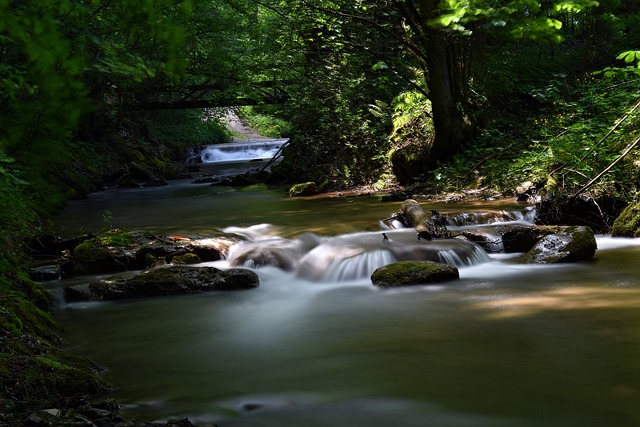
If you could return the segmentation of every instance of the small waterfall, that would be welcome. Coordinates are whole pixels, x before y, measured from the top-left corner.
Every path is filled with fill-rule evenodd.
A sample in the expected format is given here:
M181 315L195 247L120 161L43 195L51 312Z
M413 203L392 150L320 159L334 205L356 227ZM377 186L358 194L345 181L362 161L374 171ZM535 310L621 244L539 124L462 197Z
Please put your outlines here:
M205 173L213 175L239 175L253 169L259 170L267 166L275 165L282 160L282 150L289 142L288 138L282 139L258 140L236 143L217 144L193 147L187 157L187 164L195 164Z
M249 161L261 159L270 159L277 154L280 150L288 141L288 139L275 139L277 140L234 143L210 145L206 146L199 152L203 163L234 161Z
M373 272L378 268L396 261L393 255L388 250L375 250L350 258L342 259L334 262L322 277L322 280L331 282L338 281L342 281L357 280L363 278L370 277Z
M336 251L335 247L324 246L310 252L301 261L296 273L298 277L319 282L336 282L349 281L367 278L378 268L397 261L390 251L382 249L365 251L361 251L355 248L345 248L341 251Z
M533 223L536 215L535 207L531 206L522 211L521 210L505 211L469 212L446 216L446 222L447 226L462 227L473 225L492 224L510 222L522 222Z
M471 252L464 252L452 250L443 250L438 253L441 262L458 267L466 267L480 264L491 261L490 259L485 251L475 245L473 245Z
M251 268L270 266L294 273L296 277L317 282L339 282L366 279L378 268L397 261L426 260L445 263L458 267L471 266L491 261L489 257L483 249L474 243L456 239L448 239L428 241L416 239L414 231L410 229L398 230L385 230L385 235L381 232L362 232L331 237L321 237L311 233L306 233L294 239L287 239L271 235L274 230L268 226L264 224L255 227L243 228L229 227L223 231L239 233L248 238L229 249L228 260L230 265Z

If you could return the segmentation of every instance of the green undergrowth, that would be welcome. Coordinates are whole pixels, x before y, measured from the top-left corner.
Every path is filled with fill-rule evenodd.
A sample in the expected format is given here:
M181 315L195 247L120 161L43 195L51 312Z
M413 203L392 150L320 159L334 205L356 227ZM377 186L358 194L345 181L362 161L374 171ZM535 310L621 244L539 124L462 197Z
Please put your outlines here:
M99 374L100 369L91 362L74 356L61 349L61 329L49 312L50 296L43 288L29 279L21 267L23 260L5 253L0 265L0 358L0 407L3 413L11 412L18 416L37 409L52 407L63 407L68 401L83 396L90 396L105 392L109 387L101 378Z
M268 107L248 107L241 107L237 110L240 116L249 126L257 131L262 136L275 138L286 137L291 131L291 126L287 121L273 114L269 114L269 110ZM265 112L261 111L266 108Z
M106 391L107 387L98 374L98 369L89 361L74 357L62 350L62 330L50 313L52 301L50 293L31 280L27 272L29 260L24 242L45 233L48 227L46 218L59 210L67 199L81 196L89 191L109 158L107 154L99 160L94 157L96 147L85 144L73 143L77 149L68 156L51 155L48 164L42 159L19 162L0 152L0 221L3 225L2 241L0 252L0 414L12 413L19 417L33 410L50 407L62 407L70 400L78 396L87 396ZM70 161L75 157L77 162Z
M558 76L550 81L546 90L534 89L526 100L518 100L519 108L510 110L498 108L499 115L482 132L481 136L451 162L439 168L420 180L434 192L448 192L466 188L488 187L511 195L519 183L528 181L546 186L548 191L575 191L587 184L620 156L628 146L640 136L640 109L630 113L635 104L640 101L640 79L633 75L625 75L620 78L589 74L579 77ZM614 167L600 178L589 190L594 193L612 193L628 199L637 192L639 172L637 161L640 156L640 148L636 147ZM607 135L621 119L624 119L616 130Z

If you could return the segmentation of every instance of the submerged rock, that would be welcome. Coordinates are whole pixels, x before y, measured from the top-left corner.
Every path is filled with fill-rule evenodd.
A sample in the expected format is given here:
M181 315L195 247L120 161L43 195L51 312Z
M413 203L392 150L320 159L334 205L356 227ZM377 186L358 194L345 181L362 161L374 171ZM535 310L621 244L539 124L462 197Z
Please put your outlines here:
M459 272L456 267L446 264L429 261L401 261L384 266L375 270L370 279L374 285L385 288L428 284L438 282L454 280L459 278Z
M283 247L250 245L239 249L229 259L230 264L234 266L259 267L266 266L273 266L286 271L291 271L294 267L296 258L291 248Z
M92 282L88 287L79 285L65 288L65 297L68 302L83 301L117 300L188 294L220 290L241 290L259 287L259 277L255 272L245 269L238 269L222 270L212 267L171 266L153 269L130 277Z
M587 260L593 258L597 249L597 245L594 233L591 228L583 226L571 226L569 227L557 227L558 231L543 238L523 257L523 261L530 264L535 263L542 264L575 262Z

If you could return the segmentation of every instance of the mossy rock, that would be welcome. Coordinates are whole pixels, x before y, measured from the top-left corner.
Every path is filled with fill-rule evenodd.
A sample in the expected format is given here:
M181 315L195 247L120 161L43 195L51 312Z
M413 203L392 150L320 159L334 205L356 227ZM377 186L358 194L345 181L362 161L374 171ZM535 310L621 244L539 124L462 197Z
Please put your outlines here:
M544 237L522 258L523 262L531 264L547 264L577 262L591 259L595 255L597 248L597 244L593 230L591 228L583 226L572 226L568 227L557 227L558 232Z
M636 202L628 205L614 222L611 233L612 237L630 237L635 238L640 237L640 202Z
M178 265L168 267L162 267L147 271L134 276L105 280L99 280L90 284L87 292L82 285L72 286L65 289L65 298L71 298L75 301L90 300L111 300L136 299L163 296L182 295L213 291L243 290L259 287L259 276L251 270L238 268L226 270L222 270L212 267L193 267Z
M530 250L543 238L549 235L554 234L559 231L559 227L545 226L534 226L512 225L498 226L496 230L501 237L505 253L524 253Z
M301 183L291 186L288 193L290 197L296 197L309 196L317 193L317 188L315 182L304 182L306 183Z
M431 284L432 283L454 280L459 279L459 271L455 266L431 261L401 261L378 268L371 276L371 280L374 285L385 288L407 286Z
M188 253L180 255L179 255L172 258L171 263L176 264L182 265L191 264L196 264L201 262L200 258L195 254L193 253Z
M102 273L119 271L123 268L117 263L109 248L103 245L96 239L92 239L83 242L76 247L73 252L73 258L76 265L76 270L81 273Z

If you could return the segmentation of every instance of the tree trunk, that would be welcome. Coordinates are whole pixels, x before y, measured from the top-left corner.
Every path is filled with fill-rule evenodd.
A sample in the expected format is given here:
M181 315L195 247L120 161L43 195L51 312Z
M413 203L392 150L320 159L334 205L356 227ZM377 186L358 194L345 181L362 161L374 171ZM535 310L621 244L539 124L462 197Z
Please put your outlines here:
M466 45L469 41L448 31L433 29L426 39L427 63L428 70L427 81L432 105L435 136L430 152L429 164L434 167L440 162L448 159L459 151L468 140L472 138L475 132L475 125L466 111L469 79L466 52Z
M471 40L469 36L446 28L438 28L433 22L441 13L439 0L404 0L397 4L401 13L419 40L421 51L418 56L424 64L432 109L435 134L426 166L430 170L460 151L464 144L475 135L477 126L470 112L469 92Z

